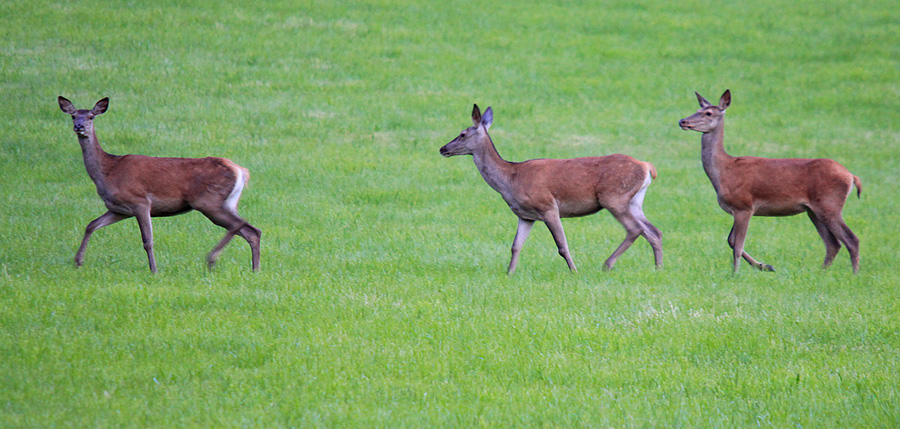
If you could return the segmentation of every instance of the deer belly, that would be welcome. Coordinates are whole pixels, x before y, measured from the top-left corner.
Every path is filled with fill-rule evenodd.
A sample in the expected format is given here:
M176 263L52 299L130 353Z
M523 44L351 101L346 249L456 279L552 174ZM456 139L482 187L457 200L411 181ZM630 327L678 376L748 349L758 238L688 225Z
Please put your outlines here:
M534 210L525 209L519 205L515 204L509 204L511 211L518 217L522 219L533 220L541 220L542 218L541 214Z
M115 213L128 216L133 216L134 214L131 208L121 204L117 204L116 202L104 199L104 203L109 211Z
M193 209L184 201L153 201L151 208L151 216L156 217L172 216L184 213Z
M754 215L759 216L769 216L773 217L784 216L790 216L805 212L807 208L803 205L795 204L774 204L768 203L766 204L762 204L757 206L754 211Z
M581 202L575 201L559 201L557 202L560 215L563 218L587 216L596 213L602 209L602 206L595 200L591 201L585 201Z

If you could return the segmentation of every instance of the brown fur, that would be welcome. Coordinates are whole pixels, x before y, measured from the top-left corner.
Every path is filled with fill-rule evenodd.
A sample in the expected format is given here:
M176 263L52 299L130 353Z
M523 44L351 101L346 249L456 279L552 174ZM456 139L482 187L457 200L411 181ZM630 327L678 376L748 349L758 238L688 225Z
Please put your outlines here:
M470 154L486 182L499 193L519 219L519 228L514 240L508 273L512 274L516 267L519 253L535 221L541 221L545 223L556 241L559 251L572 271L577 270L570 255L560 218L590 215L607 208L626 230L626 238L605 263L606 269L611 269L617 258L642 234L652 246L657 267L662 266L661 232L644 217L640 202L634 198L647 184L648 176L656 178L656 171L652 164L621 154L570 159L538 159L522 162L510 162L503 160L497 152L488 134L492 119L492 111L489 107L483 117L476 104L472 116L474 125L464 131L455 139L440 149L441 154L447 156Z
M840 164L830 159L773 159L747 156L733 157L725 152L723 144L725 111L731 102L730 91L726 90L716 107L697 94L701 108L693 115L678 122L682 128L702 132L702 154L703 166L717 194L719 204L723 210L735 217L734 225L728 239L729 244L733 249L733 270L737 273L741 257L754 267L766 271L774 271L771 265L759 263L742 249L751 216L789 216L806 212L815 226L827 248L823 267L829 267L843 242L850 254L854 273L859 269L859 240L844 222L841 213L844 204L855 184L858 198L861 191L861 181Z
M108 98L101 99L91 110L78 110L65 98L59 97L58 101L62 111L72 116L75 131L81 145L86 168L109 212L89 223L75 259L76 266L83 265L83 256L90 236L95 230L133 216L138 220L151 271L157 272L153 250L151 217L173 216L197 209L214 223L228 230L225 236L207 257L208 266L212 267L219 253L235 234L245 238L251 247L253 269L258 271L260 231L241 218L226 202L238 184L238 174L242 175L245 186L250 172L227 159L214 157L200 158L169 158L138 155L111 155L102 150L93 127L94 117L105 112L108 105Z

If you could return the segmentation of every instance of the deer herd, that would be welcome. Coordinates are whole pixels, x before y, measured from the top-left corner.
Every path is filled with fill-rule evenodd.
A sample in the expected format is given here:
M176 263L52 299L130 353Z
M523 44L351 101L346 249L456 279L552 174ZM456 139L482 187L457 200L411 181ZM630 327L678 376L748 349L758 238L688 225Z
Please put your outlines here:
M604 263L604 269L612 269L617 259L642 235L651 246L656 268L663 267L662 234L643 213L643 203L648 187L658 174L654 165L623 154L567 159L537 159L520 162L505 161L498 153L488 132L493 122L492 108L482 111L475 105L472 114L473 124L439 150L442 156L470 155L487 185L497 191L519 220L507 273L514 274L521 250L536 220L545 223L570 270L577 271L569 250L561 218L587 216L605 209L625 228L625 238ZM152 217L172 216L196 210L227 232L207 256L208 268L213 268L219 254L236 234L249 243L253 271L259 270L261 232L237 214L237 203L250 176L248 170L225 158L169 158L138 155L111 155L102 149L94 129L94 118L108 110L109 98L103 98L90 109L78 109L62 95L57 99L61 110L72 117L74 131L81 146L85 167L108 211L89 223L75 258L75 266L82 266L87 244L93 231L133 216L137 220L151 272L157 271L153 248ZM724 151L724 115L732 100L727 89L715 106L697 93L700 109L678 122L681 129L701 132L701 163L716 193L719 206L735 219L727 241L733 252L733 272L738 273L741 258L757 270L774 271L773 266L757 261L743 249L751 216L789 216L806 212L826 246L823 268L831 265L842 244L848 249L854 275L859 271L859 239L844 222L841 209L855 186L859 198L862 182L842 165L830 159L775 159L745 156L733 157Z

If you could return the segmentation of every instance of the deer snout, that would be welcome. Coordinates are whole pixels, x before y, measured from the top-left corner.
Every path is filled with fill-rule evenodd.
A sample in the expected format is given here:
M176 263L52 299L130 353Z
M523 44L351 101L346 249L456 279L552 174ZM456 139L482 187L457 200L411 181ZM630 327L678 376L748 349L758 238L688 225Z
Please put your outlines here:
M689 124L687 123L686 119L681 119L679 122L679 126L684 130L690 130L691 128Z
M448 145L444 145L446 146L441 147L439 151L442 156L447 157L451 157L452 155L450 152L449 148L448 150Z

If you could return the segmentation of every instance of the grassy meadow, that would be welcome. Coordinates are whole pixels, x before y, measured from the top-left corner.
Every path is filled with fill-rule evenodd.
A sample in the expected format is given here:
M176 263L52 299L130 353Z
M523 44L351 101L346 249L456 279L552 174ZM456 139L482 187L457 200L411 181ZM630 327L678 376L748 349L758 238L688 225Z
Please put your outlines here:
M202 427L607 427L895 427L900 424L900 309L897 263L900 216L900 23L896 1L741 2L640 0L478 3L451 1L88 1L4 0L0 10L0 427L111 426ZM495 109L491 137L506 160L625 153L654 164L660 174L647 193L644 212L664 233L665 269L654 270L650 246L640 238L609 273L600 268L625 233L608 213L563 221L578 273L569 273L546 228L536 224L513 277L505 275L517 219L477 172L470 157L442 158L437 150L470 124L472 104ZM109 95L110 110L94 121L101 144L111 154L230 158L253 173L238 210L262 232L262 271L252 273L248 243L236 238L207 272L204 257L225 233L198 213L153 220L158 274L151 276L134 219L95 232L80 270L72 262L86 224L106 210L84 168L71 120L55 103L60 94L82 109ZM828 271L820 269L825 248L807 217L753 218L745 249L778 272L731 271L730 216L721 210L700 162L700 133L679 130L677 121L697 110L694 90L715 102L727 87L732 91L724 146L733 155L836 159L863 180L862 199L849 198L843 217L861 239L861 272L853 277L845 249Z

